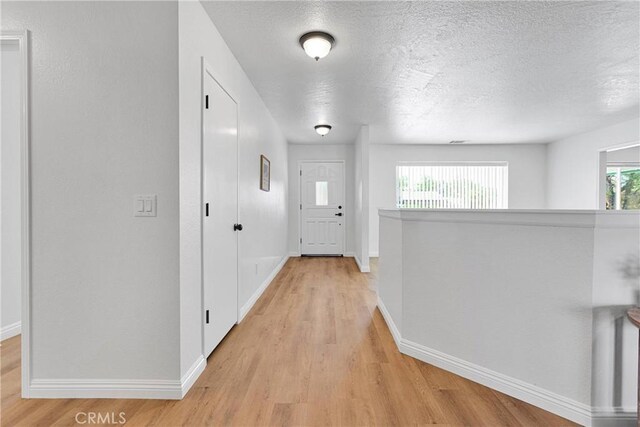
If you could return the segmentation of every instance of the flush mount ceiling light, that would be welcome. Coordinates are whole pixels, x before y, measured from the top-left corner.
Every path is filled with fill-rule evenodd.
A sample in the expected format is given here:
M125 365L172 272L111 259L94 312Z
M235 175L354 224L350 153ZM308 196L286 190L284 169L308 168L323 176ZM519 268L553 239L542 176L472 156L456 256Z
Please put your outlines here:
M315 59L317 61L321 58L323 58L328 55L335 42L334 37L327 33L323 32L319 32L310 32L303 35L300 39L300 44L308 56Z
M322 124L320 125L316 125L314 128L319 135L323 136L327 135L332 128L330 125Z

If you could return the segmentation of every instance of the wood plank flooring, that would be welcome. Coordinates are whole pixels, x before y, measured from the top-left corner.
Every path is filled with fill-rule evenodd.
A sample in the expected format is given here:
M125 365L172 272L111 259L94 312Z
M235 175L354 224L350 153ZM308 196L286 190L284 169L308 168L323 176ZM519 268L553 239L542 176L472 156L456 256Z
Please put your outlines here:
M125 413L126 425L187 426L223 425L258 426L338 425L343 426L410 426L430 424L480 426L541 426L574 425L568 421L537 408L399 353L376 304L375 292L370 289L370 275L360 274L352 258L291 258L242 323L234 328L209 359L206 369L185 398L180 401L97 399L20 400L20 337L3 341L1 348L1 422L3 426L23 425L27 426L76 425L75 416L80 411Z

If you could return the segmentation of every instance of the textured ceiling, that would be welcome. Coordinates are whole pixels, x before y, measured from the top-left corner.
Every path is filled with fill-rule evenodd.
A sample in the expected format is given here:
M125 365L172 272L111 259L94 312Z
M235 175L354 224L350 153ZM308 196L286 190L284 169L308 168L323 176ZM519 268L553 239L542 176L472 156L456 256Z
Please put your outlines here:
M253 83L290 143L321 142L312 127L324 121L334 126L332 132L321 141L329 143L351 143L361 124L369 124L373 143L437 143L460 139L480 143L545 142L639 116L639 93L640 7L639 2L538 2L273 2L201 2ZM317 62L305 55L297 42L301 34L314 30L324 30L335 36L336 44L329 56Z

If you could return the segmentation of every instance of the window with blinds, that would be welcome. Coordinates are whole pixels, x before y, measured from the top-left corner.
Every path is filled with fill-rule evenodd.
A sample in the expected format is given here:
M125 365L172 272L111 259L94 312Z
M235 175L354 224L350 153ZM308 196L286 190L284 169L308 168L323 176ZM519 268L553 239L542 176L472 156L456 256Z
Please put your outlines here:
M396 184L397 208L452 209L508 209L508 164L504 162L458 163L440 163L407 163L399 164L396 169Z

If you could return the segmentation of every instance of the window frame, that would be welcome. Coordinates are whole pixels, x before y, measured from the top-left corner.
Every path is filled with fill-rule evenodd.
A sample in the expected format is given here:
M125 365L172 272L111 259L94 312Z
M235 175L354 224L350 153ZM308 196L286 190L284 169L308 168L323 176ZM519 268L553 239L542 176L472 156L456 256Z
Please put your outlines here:
M616 174L615 196L614 205L613 209L604 209L610 211L621 211L626 209L622 209L622 196L621 192L622 180L622 168L635 168L640 169L640 162L607 162L605 166L605 179L609 174L608 169L617 169ZM605 191L605 201L606 199L606 189ZM605 204L606 207L606 201Z
M397 161L395 171L395 183L396 199L395 204L397 209L459 209L475 210L492 209L508 209L509 203L509 161ZM506 167L505 180L503 188L504 207L496 208L457 208L443 207L421 208L413 208L401 206L402 197L399 183L401 167L476 167Z

